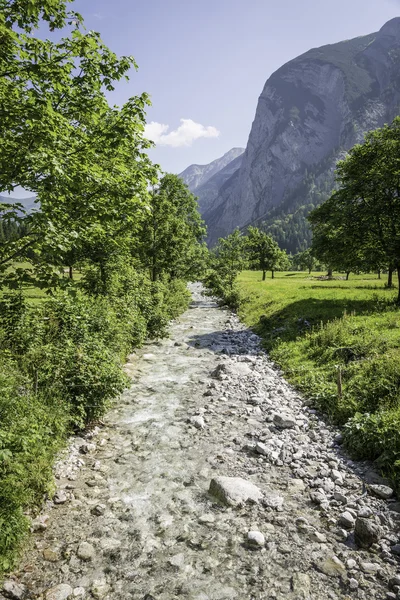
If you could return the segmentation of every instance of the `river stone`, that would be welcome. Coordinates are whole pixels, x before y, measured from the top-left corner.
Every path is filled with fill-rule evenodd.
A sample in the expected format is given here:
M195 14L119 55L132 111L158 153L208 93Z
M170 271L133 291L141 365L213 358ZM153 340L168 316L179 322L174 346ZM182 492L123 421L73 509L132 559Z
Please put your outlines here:
M380 565L376 563L364 562L360 562L360 567L363 572L367 574L375 574L380 569Z
M326 558L322 563L318 563L317 567L321 572L328 576L333 577L340 577L344 579L346 578L346 569L344 565L336 556Z
M106 510L106 506L103 504L98 504L91 509L91 514L93 514L95 516L103 516Z
M251 482L239 477L233 477L219 476L211 480L209 488L209 493L225 504L232 506L240 505L249 502L258 504L260 501L263 495L260 489Z
M362 548L368 549L372 544L377 543L382 536L382 530L380 526L376 523L370 519L358 517L355 524L355 533L354 531L356 545Z
M43 559L49 562L56 562L59 560L59 556L58 552L50 548L48 548L43 550Z
M350 590L354 591L358 589L359 585L358 581L356 579L352 578L350 578L349 581L349 586Z
M249 531L247 535L247 540L250 545L254 547L263 547L265 544L265 538L264 536L261 532L257 531Z
M310 596L311 582L309 575L305 573L294 573L292 577L291 586L297 600L308 600Z
M353 516L349 511L346 511L340 515L337 523L339 527L342 527L346 529L352 529L355 523L355 520Z
M81 560L85 561L89 561L93 559L95 555L95 550L93 546L89 543L84 541L80 543L80 544L77 551L77 555Z
M66 600L71 597L73 593L73 589L70 585L66 584L60 584L51 588L45 592L45 600Z
M278 494L272 494L264 497L263 501L263 505L267 507L277 509L275 510L281 511L283 506L284 500L284 498Z
M383 499L388 499L394 494L393 489L387 486L383 485L374 484L369 486L371 492L376 496Z
M294 419L287 415L281 414L275 414L273 418L274 425L282 429L288 429L295 428L296 426L296 422Z
M190 418L190 423L195 427L198 429L204 429L205 427L205 422L203 417L201 416L194 416Z
M91 588L91 592L93 596L96 600L101 600L106 597L110 589L110 587L107 583L105 579L100 579L94 581Z
M315 531L311 533L310 536L311 541L318 543L326 543L327 541L325 534L323 534L317 531Z
M6 597L15 600L22 600L25 596L27 590L25 586L12 580L9 580L4 583L3 588L3 592Z
M53 498L54 503L59 505L62 504L63 504L68 501L66 500L68 499L66 493L62 490L58 490L60 491L57 491Z
M34 532L46 531L47 527L47 523L49 519L49 515L43 515L36 517L32 522L32 528Z

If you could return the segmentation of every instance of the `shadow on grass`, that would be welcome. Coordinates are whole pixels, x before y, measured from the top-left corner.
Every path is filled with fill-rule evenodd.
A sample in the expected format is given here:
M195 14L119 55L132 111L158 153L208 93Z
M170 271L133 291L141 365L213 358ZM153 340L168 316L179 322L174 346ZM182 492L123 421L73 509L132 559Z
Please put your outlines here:
M383 287L385 286L374 285L362 285L358 286L348 285L350 286L342 285L321 285L301 286L305 289L338 289L347 290L351 289L366 290L375 290L392 292L396 289L395 287L391 288Z
M262 315L253 330L263 338L265 347L270 351L278 342L287 341L293 341L309 332L316 325L340 318L345 314L359 316L370 314L374 312L381 312L395 308L395 303L388 299L379 300L375 299L358 300L344 299L328 300L310 298L291 303L284 308L268 316Z

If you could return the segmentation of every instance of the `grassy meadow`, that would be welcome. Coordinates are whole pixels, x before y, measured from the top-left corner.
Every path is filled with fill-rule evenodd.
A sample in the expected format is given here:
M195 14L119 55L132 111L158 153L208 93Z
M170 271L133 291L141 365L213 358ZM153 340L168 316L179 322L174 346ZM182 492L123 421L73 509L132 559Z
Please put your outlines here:
M385 288L386 276L379 280L376 275L351 275L348 282L343 274L334 274L332 281L321 279L323 273L280 272L263 282L260 272L245 271L239 277L238 282L242 299L240 310L240 317L259 334L272 359L281 367L286 377L311 400L313 404L343 426L347 445L356 457L376 460L379 467L400 486L400 308L393 304L398 290ZM393 285L399 285L396 278Z

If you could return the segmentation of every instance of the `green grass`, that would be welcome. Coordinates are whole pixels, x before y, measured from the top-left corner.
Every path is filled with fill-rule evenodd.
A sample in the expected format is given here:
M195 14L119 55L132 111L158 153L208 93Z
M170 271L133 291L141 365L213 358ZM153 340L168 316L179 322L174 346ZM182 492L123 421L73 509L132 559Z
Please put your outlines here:
M240 310L240 317L259 334L272 359L282 368L287 378L313 401L314 405L325 412L336 422L344 426L348 447L359 457L378 460L378 465L399 484L400 480L400 310L394 303L398 291L385 288L386 277L378 280L376 275L353 275L348 282L336 275L333 281L318 280L320 274L292 273L277 273L276 278L262 282L260 272L243 272L238 281L243 299Z
M45 290L28 284L24 284L22 289L24 297L30 305L36 305L38 304L48 297ZM18 269L23 269L28 270L32 265L28 262L15 262L7 271L12 271ZM73 280L76 282L81 280L82 276L81 272L74 268L73 275ZM69 268L65 267L63 276L65 279L69 277L68 269Z

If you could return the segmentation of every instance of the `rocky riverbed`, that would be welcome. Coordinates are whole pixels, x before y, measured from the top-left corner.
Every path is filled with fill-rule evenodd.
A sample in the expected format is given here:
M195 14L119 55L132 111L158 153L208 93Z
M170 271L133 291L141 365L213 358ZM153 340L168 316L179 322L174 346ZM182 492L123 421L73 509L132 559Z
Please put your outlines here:
M56 466L57 493L32 524L33 537L19 570L6 582L0 598L55 600L82 598L101 600L289 600L400 599L400 513L391 489L365 464L351 462L341 450L341 435L322 420L287 383L260 348L258 337L241 325L237 318L202 295L200 286L194 285L192 307L171 326L169 339L147 345L131 357L127 367L133 383L107 415L104 425L83 438L74 438L68 452Z

